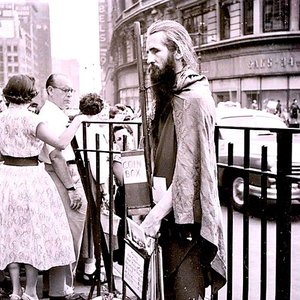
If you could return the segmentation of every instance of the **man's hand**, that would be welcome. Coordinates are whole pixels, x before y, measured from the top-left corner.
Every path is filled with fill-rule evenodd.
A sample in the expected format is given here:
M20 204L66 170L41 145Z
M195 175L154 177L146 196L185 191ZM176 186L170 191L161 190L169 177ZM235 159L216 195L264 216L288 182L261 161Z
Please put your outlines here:
M70 200L70 208L74 210L78 210L82 206L82 202L81 197L78 193L77 190L68 190L68 192Z
M151 237L157 237L157 234L160 228L161 222L164 217L172 210L172 185L170 185L168 189L158 203L154 206L141 224L142 227L144 228L145 234Z
M141 224L140 226L143 228L146 235L151 237L156 238L161 225L161 219L157 218L153 210L152 209Z

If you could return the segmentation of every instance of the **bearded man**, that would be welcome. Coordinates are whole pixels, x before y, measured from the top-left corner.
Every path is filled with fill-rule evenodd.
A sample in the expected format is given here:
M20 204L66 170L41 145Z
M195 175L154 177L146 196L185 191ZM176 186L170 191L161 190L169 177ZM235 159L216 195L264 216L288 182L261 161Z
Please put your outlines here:
M177 22L168 20L154 22L148 29L146 46L154 103L154 116L151 124L152 132L154 165L153 176L166 178L166 191L149 213L141 224L147 235L155 237L160 232L159 242L162 248L163 256L164 286L165 299L179 300L192 299L205 299L205 287L211 285L211 290L214 295L226 282L225 250L223 237L222 216L218 194L217 179L217 170L214 137L215 115L215 103L212 97L206 77L197 73L198 64L197 59L190 36L183 26Z

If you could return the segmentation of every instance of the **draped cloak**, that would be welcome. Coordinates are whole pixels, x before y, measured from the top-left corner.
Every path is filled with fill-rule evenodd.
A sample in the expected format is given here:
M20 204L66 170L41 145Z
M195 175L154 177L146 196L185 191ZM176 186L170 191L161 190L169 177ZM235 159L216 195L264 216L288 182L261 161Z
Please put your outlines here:
M217 172L216 158L214 138L215 116L215 103L212 97L206 77L198 74L188 68L177 74L176 86L174 91L175 95L173 101L173 116L175 127L177 142L177 155L174 173L172 183L172 188L173 210L176 224L187 224L197 222L201 224L200 234L204 241L203 248L203 255L206 259L209 266L209 276L213 294L216 293L226 282L226 260L222 222L222 214L218 195Z

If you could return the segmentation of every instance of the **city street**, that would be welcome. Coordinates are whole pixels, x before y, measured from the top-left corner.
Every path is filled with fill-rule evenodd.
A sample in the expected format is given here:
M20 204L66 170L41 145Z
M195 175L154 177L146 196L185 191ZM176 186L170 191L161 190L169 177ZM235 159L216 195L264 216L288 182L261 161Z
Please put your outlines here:
M259 217L250 217L249 222L250 226L249 235L249 268L249 300L255 300L260 298L260 245L261 241L260 236L260 221ZM243 275L242 271L243 257L242 239L243 231L243 215L238 212L234 212L233 223L234 221L234 235L233 239L234 243L233 248L233 299L238 300L242 299L242 281ZM291 240L292 247L291 270L291 300L295 300L300 299L300 275L299 271L300 265L300 218L295 218L292 223ZM268 221L267 242L267 294L267 300L275 300L275 284L276 238L276 223L273 219ZM226 300L226 285L219 293L219 300ZM225 228L226 228L227 218L226 208L222 207Z

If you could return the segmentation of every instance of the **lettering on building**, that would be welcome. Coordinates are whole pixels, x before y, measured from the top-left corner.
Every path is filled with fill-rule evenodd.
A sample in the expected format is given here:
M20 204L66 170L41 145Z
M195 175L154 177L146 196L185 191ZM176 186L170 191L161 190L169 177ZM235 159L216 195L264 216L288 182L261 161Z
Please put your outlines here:
M300 65L300 60L296 60L293 56L288 56L290 57L282 57L266 58L250 59L248 62L248 68L251 70L267 69L278 68L284 69L285 68L298 68Z

